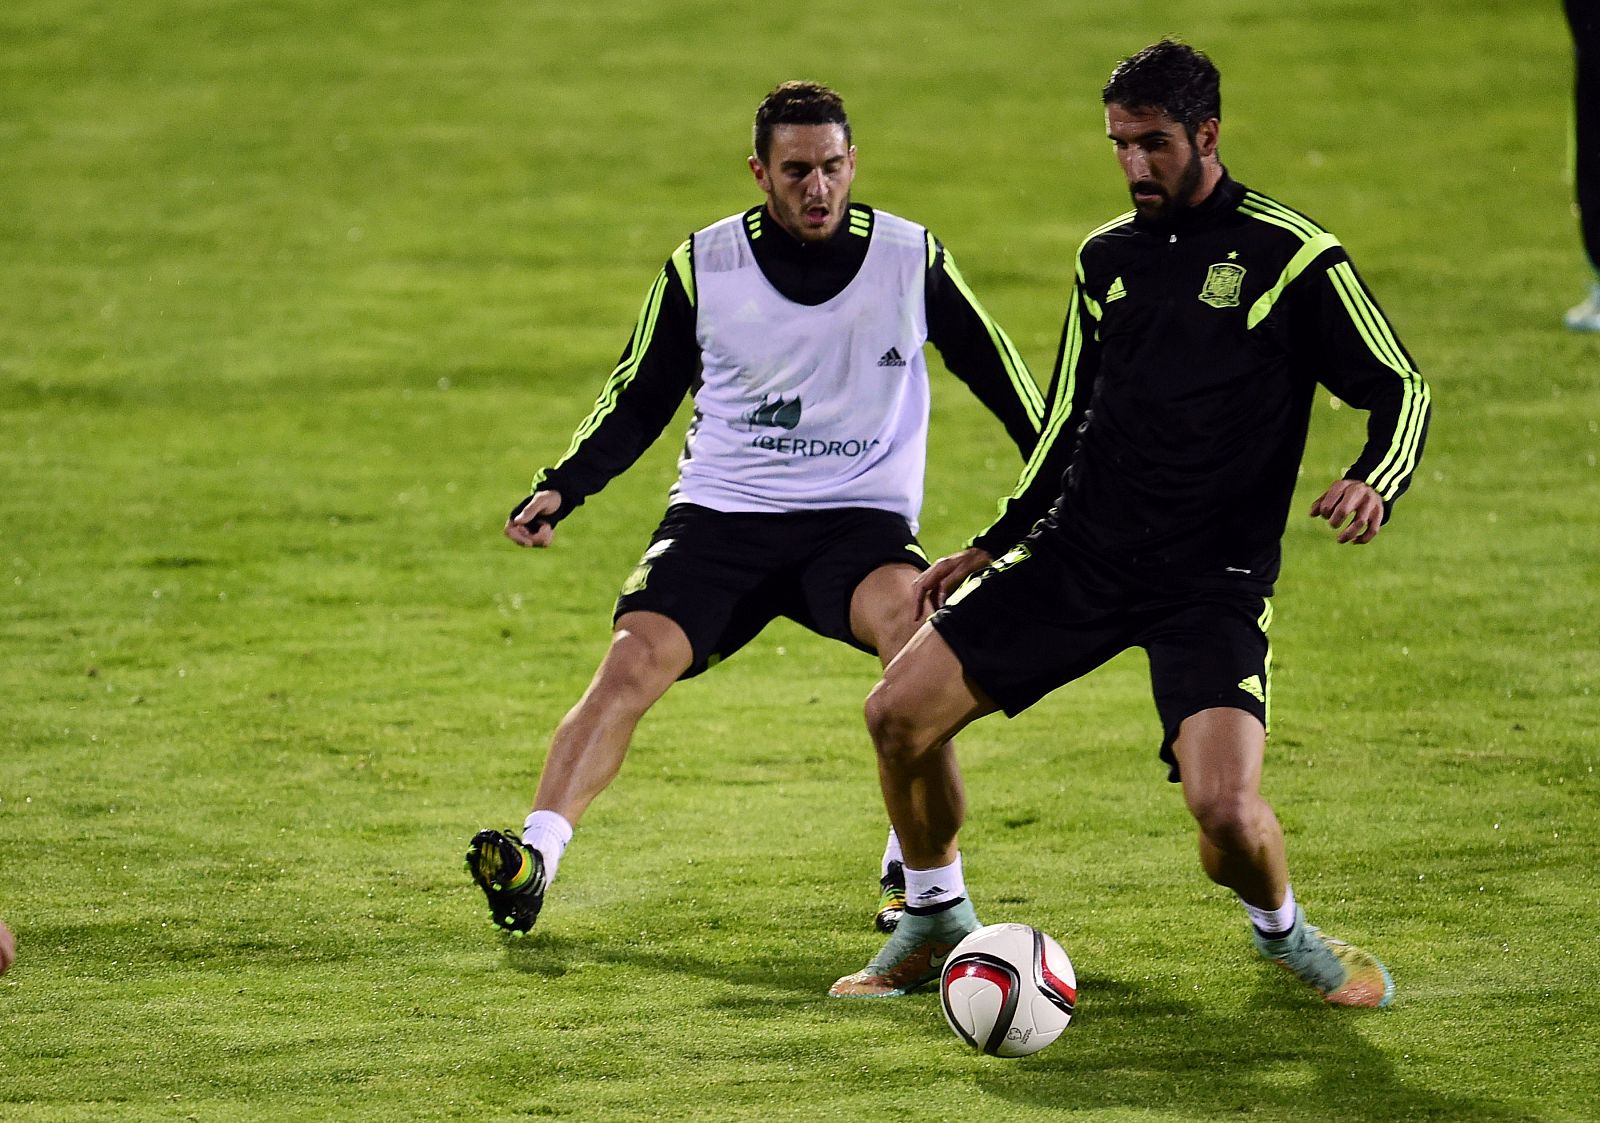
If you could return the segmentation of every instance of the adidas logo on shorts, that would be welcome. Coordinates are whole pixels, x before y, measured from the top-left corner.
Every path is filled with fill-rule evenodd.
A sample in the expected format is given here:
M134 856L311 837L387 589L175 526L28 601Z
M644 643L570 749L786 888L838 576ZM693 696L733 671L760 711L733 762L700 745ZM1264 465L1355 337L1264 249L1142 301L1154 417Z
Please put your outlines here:
M892 346L878 361L876 365L880 367L903 367L907 365L905 360L901 356L896 347Z

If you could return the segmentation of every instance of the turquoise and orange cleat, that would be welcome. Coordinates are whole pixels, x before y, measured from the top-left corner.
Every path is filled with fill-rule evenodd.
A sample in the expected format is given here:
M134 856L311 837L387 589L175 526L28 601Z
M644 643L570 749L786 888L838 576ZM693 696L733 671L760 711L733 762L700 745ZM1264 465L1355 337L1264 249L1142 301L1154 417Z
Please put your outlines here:
M1277 939L1268 939L1253 931L1254 944L1262 956L1279 964L1316 990L1332 1005L1380 1008L1390 1005L1394 992L1394 984L1386 967L1369 952L1348 943L1325 936L1306 920L1303 909L1297 908L1295 924L1287 934Z
M970 900L963 899L952 907L931 915L906 914L900 919L896 931L864 969L836 981L827 993L833 998L880 998L897 997L938 980L949 954L964 937L981 926Z

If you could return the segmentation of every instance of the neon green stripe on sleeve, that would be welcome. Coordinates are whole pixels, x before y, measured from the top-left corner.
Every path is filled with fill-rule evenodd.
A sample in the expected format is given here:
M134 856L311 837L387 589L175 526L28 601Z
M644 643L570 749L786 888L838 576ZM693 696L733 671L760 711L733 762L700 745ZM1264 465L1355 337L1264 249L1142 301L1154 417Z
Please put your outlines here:
M1059 382L1041 433L1011 495L1003 498L997 506L1002 518L1008 502L1021 498L1032 485L1071 414L1077 391L1077 368L1082 352L1085 329L1080 308L1080 296L1085 295L1085 274L1082 258L1084 247L1097 236L1132 222L1137 212L1129 211L1095 229L1081 243L1075 259L1074 281L1068 297L1068 310L1063 332L1063 347L1058 374Z
M1276 214L1255 208L1247 200L1239 206L1240 212L1265 223L1276 226L1295 235L1303 240L1313 236L1307 233L1302 225L1292 222Z
M1295 280L1322 253L1341 244L1332 233L1324 232L1304 243L1285 267L1274 286L1260 297L1252 306L1247 317L1247 329L1253 329L1269 314L1287 286Z
M557 468L572 457L581 445L615 409L619 395L637 374L654 332L667 282L667 274L664 268L657 276L649 291L637 321L624 358L612 372L596 401L594 409L577 428L567 450L557 464ZM535 491L543 478L542 474L534 480Z
M988 314L966 283L951 254L947 248L944 255L944 271L982 321L1002 360L1008 379L1023 405L1032 428L1037 431L1041 424L1045 407L1043 398L1024 361L1006 333Z
M697 302L696 288L693 270L692 247L692 239L686 239L673 253L670 260L679 277L691 306L695 306Z
M1137 211L1128 211L1107 222L1091 231L1080 245L1079 254L1081 255L1083 246L1096 237L1133 221L1137 215ZM1081 276L1081 258L1080 256L1079 271Z
M1028 490L1047 458L1048 451L1058 438L1061 430L1071 413L1075 392L1076 366L1081 350L1082 329L1076 285L1069 301L1067 323L1065 329L1066 345L1062 358L1060 376L1063 381L1052 404L1052 411L1045 421L1044 428L1012 494L1001 501L999 509L1003 514L1006 502L1020 498Z
M1248 192L1241 204L1241 208L1253 211L1261 215L1272 215L1287 228L1295 230L1303 238L1309 239L1324 232L1315 222L1266 196L1253 192Z
M1415 374L1382 314L1368 296L1358 280L1350 263L1346 260L1332 267L1329 274L1369 347L1382 362L1404 376Z
M1343 262L1330 270L1330 276L1343 304L1367 346L1378 360L1396 372L1405 387L1401 413L1389 450L1365 481L1387 501L1395 497L1400 484L1415 468L1431 394L1420 374L1405 359L1404 354L1383 316L1364 291L1348 262Z

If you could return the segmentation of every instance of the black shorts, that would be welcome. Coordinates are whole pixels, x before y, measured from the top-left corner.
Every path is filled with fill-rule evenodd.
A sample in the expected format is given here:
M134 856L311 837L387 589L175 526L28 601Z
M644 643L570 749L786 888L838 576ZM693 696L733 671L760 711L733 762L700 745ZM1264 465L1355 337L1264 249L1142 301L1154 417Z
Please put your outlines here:
M850 623L850 599L861 581L880 566L898 563L926 569L929 563L904 517L867 507L792 513L724 513L688 503L670 506L643 556L623 586L613 618L635 611L655 612L670 618L685 631L693 650L693 662L682 678L693 677L740 649L776 617L786 617L819 634L870 651L853 634Z
M1268 724L1271 604L1257 593L1224 589L1167 590L1133 579L1074 550L1031 537L959 588L931 621L970 677L1009 717L1017 715L1051 691L1090 672L1129 647L1144 647L1149 659L1154 700L1165 732L1159 755L1169 768L1169 780L1180 779L1172 747L1183 719L1208 708L1229 707L1244 710Z

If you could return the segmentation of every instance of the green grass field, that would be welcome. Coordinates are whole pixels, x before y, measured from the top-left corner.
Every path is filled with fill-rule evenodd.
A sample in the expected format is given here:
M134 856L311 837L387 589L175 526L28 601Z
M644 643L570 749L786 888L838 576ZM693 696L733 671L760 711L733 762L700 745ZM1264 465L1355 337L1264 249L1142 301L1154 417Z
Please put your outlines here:
M440 3L13 0L0 8L0 613L0 914L18 934L19 960L0 982L0 1117L8 1121L560 1119L1600 1119L1597 760L1600 341L1564 335L1558 317L1587 283L1564 177L1570 69L1559 4L1357 0L865 5ZM1381 952L1398 982L1396 1007L1379 1015L1331 1010L1252 955L1240 911L1199 873L1186 812L1160 767L1142 658L1126 657L1016 719L980 722L961 744L971 800L965 859L981 914L1051 931L1075 958L1081 1015L1063 1040L1034 1059L1004 1063L968 1053L944 1027L933 995L884 1004L828 1002L825 986L867 959L883 816L859 712L874 662L784 624L650 714L621 778L584 820L534 938L502 943L459 864L473 829L521 821L548 735L605 648L611 600L662 508L676 434L572 519L549 554L517 552L498 531L535 467L559 454L617 357L652 273L687 232L755 201L743 160L753 106L781 78L815 76L847 94L862 155L855 197L930 224L1044 378L1078 240L1127 204L1099 117L1098 88L1115 60L1168 31L1210 50L1225 76L1224 158L1238 177L1310 213L1341 235L1433 384L1437 418L1418 484L1374 547L1336 548L1322 525L1295 516L1275 627L1275 728L1265 787L1289 830L1296 891L1322 926ZM923 541L943 553L982 525L1017 469L992 420L939 373ZM1359 446L1360 417L1318 405L1301 511Z

